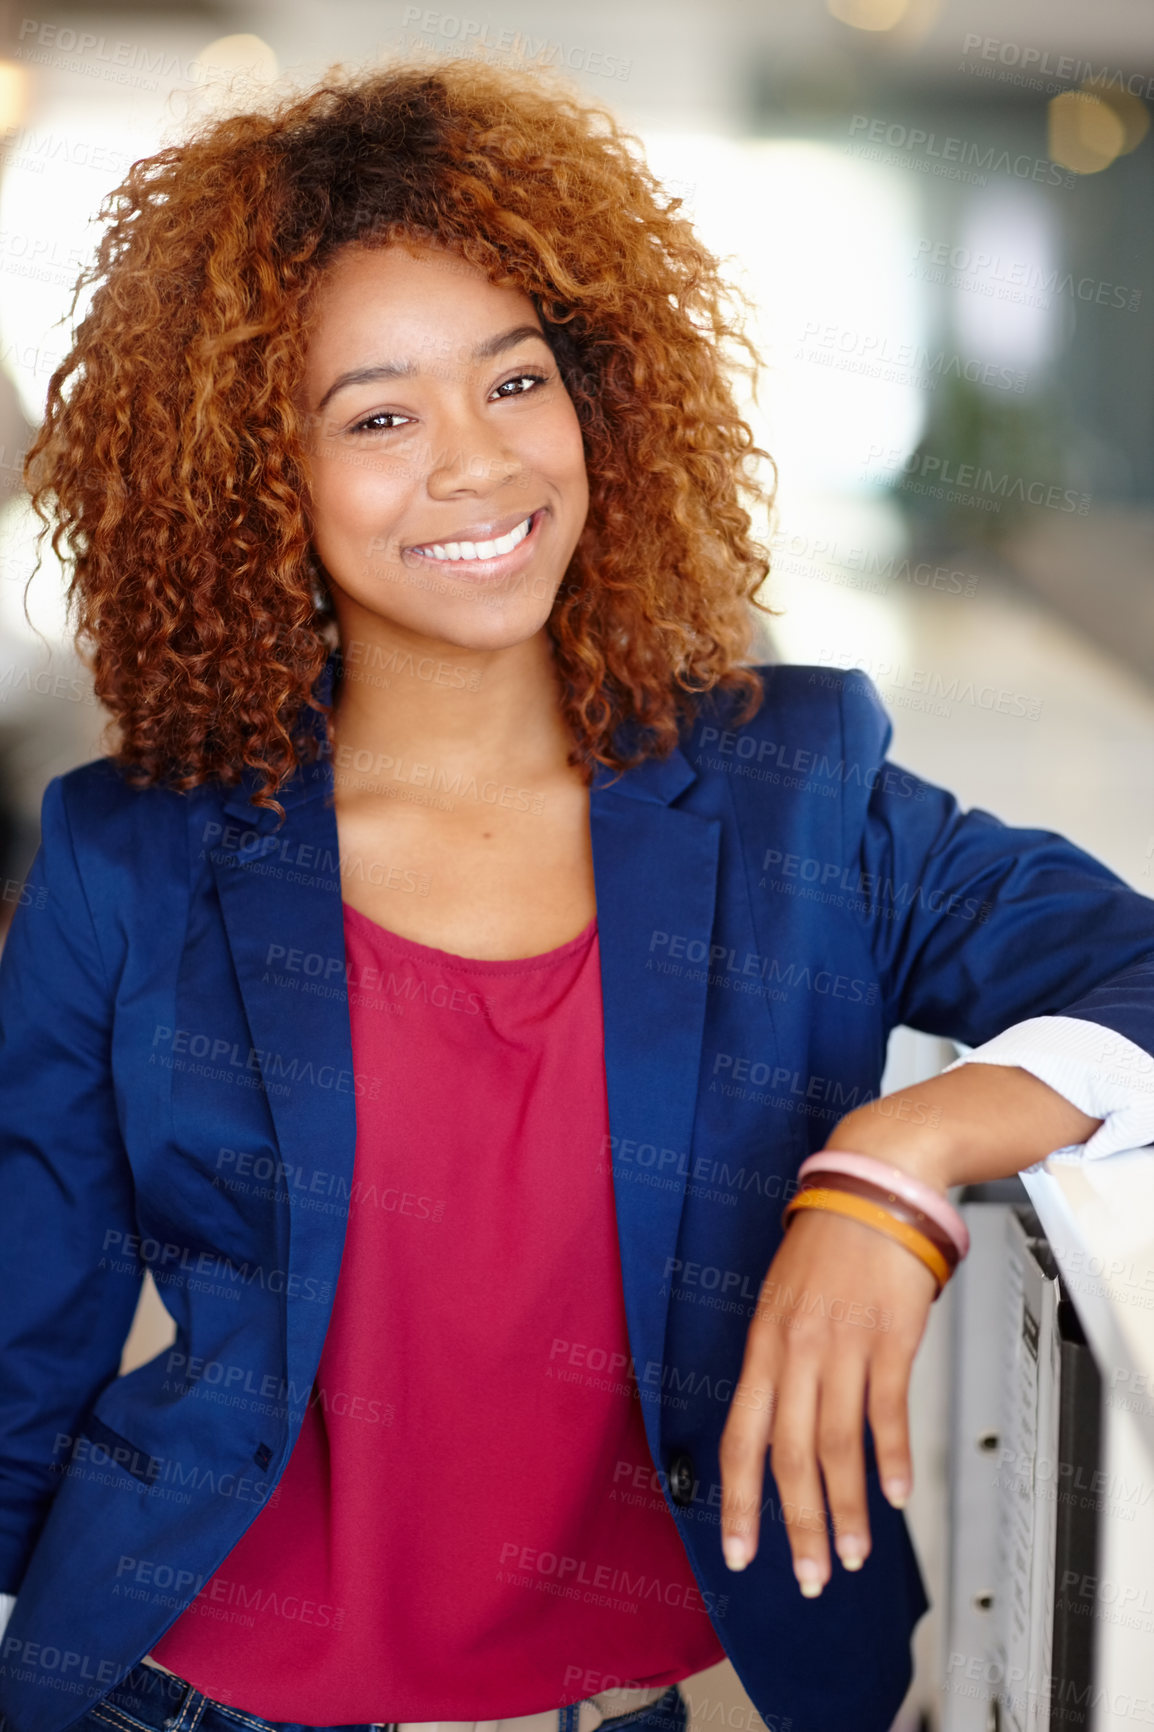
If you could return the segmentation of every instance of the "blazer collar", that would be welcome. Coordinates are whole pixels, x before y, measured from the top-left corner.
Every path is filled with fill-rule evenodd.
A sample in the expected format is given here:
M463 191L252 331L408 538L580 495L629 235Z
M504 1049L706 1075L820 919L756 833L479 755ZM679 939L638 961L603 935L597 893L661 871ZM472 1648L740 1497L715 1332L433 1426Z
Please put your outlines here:
M591 791L599 797L606 792L667 806L696 779L697 773L678 745L665 758L649 757L620 775L604 765L596 765ZM323 753L314 763L299 764L276 796L286 813L303 803L330 794L334 784L329 756ZM277 827L277 814L250 804L260 778L254 770L247 768L238 784L228 790L223 810L247 821L249 826L263 832ZM330 703L339 661L339 651L332 651L313 688L314 695L324 703ZM313 734L323 740L323 717L310 710ZM627 742L635 730L626 722L619 731L619 738Z

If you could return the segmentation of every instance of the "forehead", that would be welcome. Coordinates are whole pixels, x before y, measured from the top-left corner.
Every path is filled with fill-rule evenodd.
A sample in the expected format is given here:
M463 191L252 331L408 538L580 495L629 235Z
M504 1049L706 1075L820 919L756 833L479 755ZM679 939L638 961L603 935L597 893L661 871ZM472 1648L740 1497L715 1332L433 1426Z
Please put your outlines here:
M401 360L403 347L444 357L463 352L477 340L517 320L538 323L531 299L517 287L493 284L479 268L444 247L400 240L385 246L345 245L329 264L318 287L309 324L309 368L349 357L362 358L369 347Z

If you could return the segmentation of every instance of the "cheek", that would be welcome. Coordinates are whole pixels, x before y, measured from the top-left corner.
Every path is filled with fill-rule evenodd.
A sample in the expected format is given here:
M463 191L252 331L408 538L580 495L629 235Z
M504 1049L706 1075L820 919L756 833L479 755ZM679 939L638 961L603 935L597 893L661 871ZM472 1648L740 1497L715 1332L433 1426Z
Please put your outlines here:
M588 506L588 484L582 435L577 413L567 400L533 444L533 459L535 466L547 472L556 482L565 484L580 505Z
M403 501L406 482L400 466L370 454L343 449L318 456L311 467L310 484L314 521L317 533L338 536L367 522L377 522Z

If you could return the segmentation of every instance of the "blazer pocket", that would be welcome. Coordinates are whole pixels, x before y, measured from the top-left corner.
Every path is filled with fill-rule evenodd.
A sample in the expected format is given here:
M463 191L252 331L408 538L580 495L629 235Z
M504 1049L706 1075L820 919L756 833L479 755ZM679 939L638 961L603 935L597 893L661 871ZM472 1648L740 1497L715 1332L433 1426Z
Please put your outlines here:
M111 1460L122 1467L132 1476L150 1486L159 1478L161 1469L160 1461L139 1449L92 1413L80 1429L80 1436L107 1453Z

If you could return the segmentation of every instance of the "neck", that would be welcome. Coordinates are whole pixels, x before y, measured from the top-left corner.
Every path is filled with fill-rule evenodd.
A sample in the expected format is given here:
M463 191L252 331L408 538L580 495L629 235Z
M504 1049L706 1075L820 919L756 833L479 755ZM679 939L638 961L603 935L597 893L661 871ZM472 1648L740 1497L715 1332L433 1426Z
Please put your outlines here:
M468 649L381 623L372 633L341 631L342 675L334 702L330 731L334 748L382 752L434 762L449 771L479 768L542 774L564 768L573 741L561 711L559 686L551 643L544 628L521 643L497 649Z

